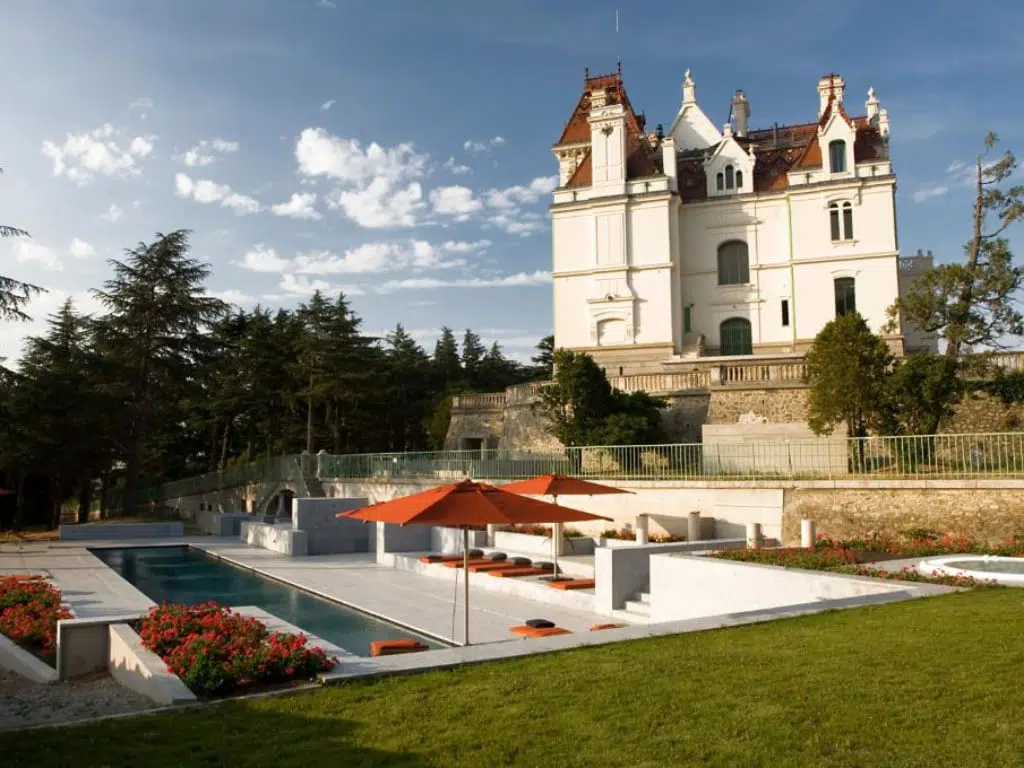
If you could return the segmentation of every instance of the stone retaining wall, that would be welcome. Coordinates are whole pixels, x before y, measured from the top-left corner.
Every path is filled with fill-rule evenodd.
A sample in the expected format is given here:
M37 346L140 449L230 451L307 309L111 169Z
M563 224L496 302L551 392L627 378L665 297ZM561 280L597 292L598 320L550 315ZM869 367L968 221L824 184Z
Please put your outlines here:
M810 519L815 522L817 533L837 538L858 538L876 535L895 536L910 530L923 529L966 536L995 543L1017 534L1024 534L1024 488L902 488L837 488L833 489L795 488L784 491L782 522L783 543L787 545L798 545L800 537L800 519Z

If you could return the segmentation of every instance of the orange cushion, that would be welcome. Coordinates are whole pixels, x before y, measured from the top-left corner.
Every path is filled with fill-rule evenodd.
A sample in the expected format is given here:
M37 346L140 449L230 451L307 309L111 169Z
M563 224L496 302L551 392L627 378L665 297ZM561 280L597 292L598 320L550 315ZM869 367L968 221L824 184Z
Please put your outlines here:
M542 637L569 634L569 630L563 628L557 627L537 628L524 625L511 627L509 631L515 634L527 637Z
M604 624L597 624L593 625L588 629L591 631L596 631L608 629L621 628L627 626L626 624L616 623L606 623Z
M409 638L403 639L379 640L370 642L371 657L376 657L427 650L428 646L415 639Z
M489 561L484 563L475 563L471 562L469 569L470 572L488 572L519 567L509 563Z
M462 555L427 555L419 557L419 562L426 564L448 562L457 560L461 561L463 557Z
M490 571L488 575L501 578L540 575L551 572L544 569L529 567L515 567L501 570Z
M568 590L594 588L596 583L594 579L576 579L567 581L555 581L547 583L551 588L565 591Z
M448 568L463 568L464 562L461 557L458 561L447 561L442 564ZM469 558L469 565L481 565L489 563L493 561L481 558Z

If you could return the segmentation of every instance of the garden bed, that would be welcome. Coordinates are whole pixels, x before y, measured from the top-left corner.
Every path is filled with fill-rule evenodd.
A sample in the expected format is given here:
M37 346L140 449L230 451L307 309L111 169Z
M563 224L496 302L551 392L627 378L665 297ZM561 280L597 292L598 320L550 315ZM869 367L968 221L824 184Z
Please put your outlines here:
M72 618L72 614L62 603L61 592L38 575L21 576L0 576L0 632L20 647L30 652L51 667L55 667L56 655L57 621Z
M905 565L894 571L865 564L964 553L972 553L984 555L1024 556L1024 540L1019 536L996 546L959 536L938 534L930 531L911 531L898 538L878 538L851 540L834 540L826 536L820 536L814 547L809 549L793 547L735 550L715 553L710 556L722 559L786 567L825 571L862 576L965 587L995 586L995 581L956 576L926 576Z
M288 686L310 680L334 667L337 660L328 658L322 649L309 646L305 634L270 633L262 622L231 611L228 607L211 602L194 606L172 605L154 606L146 617L134 624L144 646L162 659L171 673L179 677L194 694L202 698L214 698Z

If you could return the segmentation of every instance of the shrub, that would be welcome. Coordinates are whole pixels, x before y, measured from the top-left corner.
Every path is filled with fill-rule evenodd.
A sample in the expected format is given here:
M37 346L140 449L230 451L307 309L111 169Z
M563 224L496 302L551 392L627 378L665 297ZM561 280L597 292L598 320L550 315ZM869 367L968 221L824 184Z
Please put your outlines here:
M61 592L39 576L0 576L0 632L19 645L34 653L49 663L53 663L56 650L57 622L61 619L71 618L73 614L61 605Z
M232 612L228 607L210 602L196 606L164 605L154 607L140 625L139 633L144 645L162 658L173 673L180 677L193 692L202 696L223 695L247 686L278 683L298 679L309 679L318 673L332 669L336 661L327 658L322 649L307 646L305 635L270 634L261 622Z

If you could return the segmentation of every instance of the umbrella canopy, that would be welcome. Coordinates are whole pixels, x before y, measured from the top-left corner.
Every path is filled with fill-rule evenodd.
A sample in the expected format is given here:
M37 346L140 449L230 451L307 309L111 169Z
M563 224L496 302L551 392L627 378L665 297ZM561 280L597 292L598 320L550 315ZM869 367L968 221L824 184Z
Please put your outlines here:
M469 480L465 480L400 498L341 513L335 516L369 521L376 521L401 525L416 524L455 526L482 526L490 524L531 524L577 522L610 519L601 516L525 497L504 487L498 487Z
M596 495L633 493L630 491L600 484L559 474L544 474L529 479L506 484L501 486L502 490L519 494L536 495L544 495L556 497L566 495Z
M336 517L403 525L416 524L454 526L463 528L463 570L465 581L465 608L464 643L469 646L469 601L468 528L492 524L524 524L570 522L604 519L600 516L525 497L494 486L469 480L459 482L347 512L338 513Z

